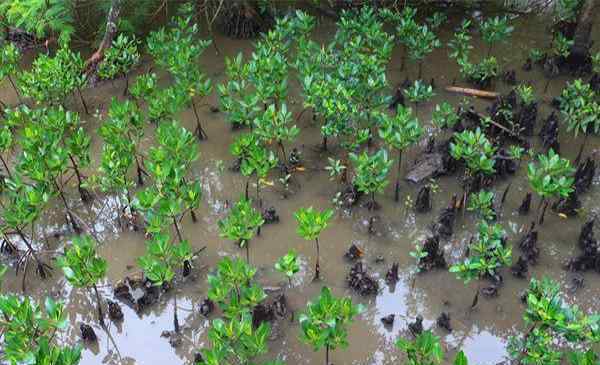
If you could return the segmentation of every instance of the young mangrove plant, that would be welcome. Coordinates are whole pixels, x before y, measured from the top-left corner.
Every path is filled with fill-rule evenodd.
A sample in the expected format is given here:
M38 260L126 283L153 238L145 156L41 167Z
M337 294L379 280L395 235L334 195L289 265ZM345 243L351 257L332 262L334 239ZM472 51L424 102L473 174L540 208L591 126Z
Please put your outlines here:
M266 108L265 112L259 115L254 121L255 128L254 132L264 144L275 143L281 152L281 161L287 168L288 160L285 147L283 142L293 142L298 135L300 130L296 125L291 125L292 119L291 113L288 110L286 104L282 104L279 108L273 103Z
M227 216L218 222L218 226L220 231L220 236L235 241L242 248L246 250L246 261L250 264L249 242L264 223L261 213L252 207L251 200L241 197L233 206Z
M379 135L386 143L389 147L394 149L398 152L397 173L394 198L397 203L399 200L399 194L401 174L402 164L402 155L403 151L418 142L423 133L422 129L417 118L413 117L411 109L403 106L398 106L395 117L383 113L378 115Z
M299 320L302 340L313 347L314 351L318 351L322 348L325 348L325 364L329 365L330 352L339 347L344 348L348 346L347 335L347 326L352 322L353 318L362 312L364 308L361 304L354 305L349 297L339 298L334 297L328 287L323 287L319 296L314 300L307 303L306 311L301 314Z
M487 221L493 221L496 217L496 213L494 209L493 205L495 194L489 191L482 190L476 193L471 193L471 196L469 200L469 205L467 206L467 210L476 212L481 218Z
M37 249L34 239L35 225L37 221L41 216L49 201L51 196L51 192L47 190L47 186L40 184L33 184L25 183L20 174L16 174L11 178L6 181L6 188L5 192L6 200L3 205L3 223L1 228L3 238L7 247L2 248L14 252L17 246L12 243L11 236L16 236L25 244L27 251L20 256L17 262L16 268L17 272L22 268L24 272L24 278L26 277L28 264L30 257L35 260L37 274L42 278L46 278L49 274L51 267L42 260ZM29 233L27 229L32 229Z
M208 333L208 337L212 347L201 350L202 358L201 364L211 365L215 364L234 363L245 364L254 363L253 359L267 352L267 345L270 332L270 326L266 321L262 321L257 325L253 325L252 310L267 297L262 287L253 281L257 270L240 259L232 259L225 257L217 264L216 273L208 275L208 298L217 304L223 313L224 317L213 320Z
M194 210L198 208L201 198L201 185L198 179L188 177L190 167L192 162L198 158L199 154L193 135L178 123L174 121L170 123L161 123L156 131L157 146L151 148L145 163L148 172L155 183L137 194L136 208L143 212L146 219L146 231L151 234L162 232L167 225L172 224L177 235L178 241L184 241L179 222L186 213L190 214L193 222L197 221Z
M107 269L107 261L96 253L96 245L90 236L77 236L72 239L72 244L64 248L64 255L58 257L57 262L58 266L62 268L65 277L70 284L77 288L89 289L93 289L96 300L98 315L98 321L105 328L104 313L102 307L102 300L97 287L98 282L105 278Z
M433 87L427 84L420 80L416 80L411 86L404 90L404 94L410 102L414 103L415 107L415 115L419 116L418 115L418 110L419 104L427 101L435 95L433 91Z
M425 330L416 336L416 338L411 341L401 338L396 342L396 346L404 352L407 358L405 362L406 365L441 365L444 359L444 355L439 336L434 335L431 330ZM463 351L459 351L456 355L453 365L469 365L466 356Z
M176 243L172 242L171 237L167 234L157 233L152 235L151 239L147 243L146 254L142 256L138 259L138 264L143 270L145 275L155 286L160 287L171 284L175 277L176 270L182 270L184 277L188 275L191 268L191 260L193 256L191 246L187 240L183 240ZM180 326L178 318L177 295L176 289L173 293L174 316L173 320L175 333L180 334Z
M514 361L524 364L533 365L559 365L563 357L559 343L580 346L584 348L591 348L600 341L600 332L598 328L600 318L595 314L586 314L575 305L567 304L557 282L545 277L540 280L533 278L525 295L527 308L523 317L527 328L523 335L511 337L508 346L509 353Z
M140 62L140 55L138 49L138 43L136 39L132 37L131 39L123 34L119 34L113 41L112 45L104 53L102 60L98 65L98 74L101 79L113 79L117 77L123 77L125 80L125 87L122 95L127 95L129 87L129 72Z
M468 245L468 257L461 263L453 265L449 268L449 272L456 273L457 277L467 283L474 279L481 279L485 278L496 281L498 277L500 268L510 266L512 261L512 248L506 244L506 232L500 224L493 224L483 220L478 223L478 237ZM479 287L473 302L475 306L479 293Z
M508 16L501 16L503 17L495 16L497 17L485 19L480 25L480 30L482 38L488 46L487 54L486 58L491 56L493 46L498 43L506 42L511 35L514 30L513 26L509 25L509 21Z
M23 95L31 98L38 104L55 106L60 105L65 107L66 98L77 91L86 114L90 114L81 90L86 81L86 77L83 72L85 66L80 54L72 52L67 46L62 46L53 57L41 53L33 62L31 70L22 72L18 81L20 89Z
M589 84L583 82L580 78L572 82L568 82L566 87L563 90L559 98L560 104L560 110L564 120L567 125L567 131L572 132L576 138L581 133L585 136L581 146L576 160L578 162L584 150L589 132L593 130L594 134L600 132L600 98L594 91Z
M16 74L19 64L21 56L20 51L14 43L6 42L0 49L0 82L6 78L10 83L15 92L17 97L20 104L22 103L21 97L13 78ZM0 107L4 110L8 105L0 99Z
M418 26L415 30L411 31L406 42L408 49L409 58L418 63L418 80L422 80L422 76L423 62L426 56L432 52L436 48L441 47L441 43L432 30L427 25L423 24Z
M369 209L375 209L379 206L375 200L375 194L383 192L384 188L388 185L388 181L387 177L391 167L393 160L389 158L386 149L381 149L370 156L366 150L360 154L350 153L350 159L354 168L354 174L353 183L360 192L370 195L370 201L368 204Z
M35 364L78 365L80 360L82 347L78 345L73 347L59 345L58 332L65 329L69 323L65 309L63 304L55 301L49 297L45 299L43 309L29 297L22 297L11 294L1 293L0 298L0 331L3 335L2 340L3 352L0 357L4 362L12 364L23 364L28 363Z
M460 118L454 107L448 102L442 102L441 104L437 104L434 108L432 115L432 122L436 128L441 130L454 128L460 121Z
M316 258L315 273L314 280L320 280L320 257L319 236L323 230L327 227L334 213L330 208L320 212L311 207L308 208L300 208L294 215L298 224L297 233L303 238L310 241L314 240L316 249Z
M298 255L296 251L292 249L285 255L280 257L275 264L275 269L284 275L287 279L290 287L292 286L292 279L294 275L300 271L300 264Z
M573 175L575 171L569 160L561 157L551 148L547 155L542 154L538 155L538 163L531 162L528 166L528 178L530 186L541 199L538 209L538 214L541 208L541 214L539 214L539 224L543 224L545 212L548 204L547 199L553 197L560 197L567 198L574 190L573 186L574 180Z

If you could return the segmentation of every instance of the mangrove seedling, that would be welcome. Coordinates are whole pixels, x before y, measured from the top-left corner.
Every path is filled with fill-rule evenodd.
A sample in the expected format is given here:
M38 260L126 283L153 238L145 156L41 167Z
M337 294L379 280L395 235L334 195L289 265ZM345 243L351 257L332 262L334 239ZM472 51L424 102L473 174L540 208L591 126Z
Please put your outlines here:
M600 132L600 102L590 84L584 83L580 78L572 82L568 82L566 87L563 90L559 98L560 104L560 110L567 125L567 131L572 132L576 138L580 132L584 135L584 140L581 145L576 161L579 161L585 147L587 141L588 133L593 128L594 133Z
M3 156L10 151L13 146L14 141L12 129L7 125L4 126L0 128L0 161L7 177L10 178L12 177L11 170L8 165L7 161L8 161L7 157Z
M290 250L287 254L279 258L275 264L275 269L284 275L287 279L290 287L292 286L292 279L295 274L299 272L300 268L300 264L297 252L294 250Z
M482 220L478 225L478 235L476 239L470 243L468 249L469 255L463 262L451 266L449 271L456 274L459 279L463 280L467 283L474 279L489 278L495 278L500 268L509 266L512 261L512 251L511 247L506 245L506 233L500 224L493 224Z
M274 153L261 145L262 144L254 143L249 145L249 147L244 155L240 155L241 161L240 170L243 175L248 177L245 188L245 197L248 198L248 190L250 179L252 175L256 175L256 196L259 206L262 206L262 201L260 195L260 188L261 180L265 179L271 169L272 170L277 164L278 160Z
M334 180L342 176L346 170L346 167L341 160L336 159L329 157L328 158L328 164L325 168L325 170L329 172L329 176L331 180Z
M254 120L255 132L263 142L268 144L272 142L276 143L282 154L282 162L286 167L288 163L284 142L291 142L296 138L299 133L299 128L295 125L290 125L292 121L292 115L287 109L286 104L282 104L280 108L277 108L275 104L271 104L267 108L264 113L260 115Z
M242 53L239 53L234 59L225 58L226 71L229 81L225 84L219 84L217 87L221 109L226 113L228 122L232 124L232 128L238 128L244 126L251 126L261 109L259 105L259 98L256 93L250 91L249 73L249 69L247 65L243 64Z
M30 71L25 71L20 75L19 83L22 94L27 97L31 97L38 104L65 106L66 98L77 91L86 113L89 114L88 108L81 91L86 81L86 77L83 73L85 66L80 54L72 52L67 46L63 46L56 53L53 58L45 54L40 54L34 61Z
M197 124L195 132L199 140L207 139L208 137L202 126L198 112L198 108L194 97L199 97L202 99L210 94L212 88L210 79L196 68L190 68L188 67L177 80L177 85L187 92L187 100L186 104L190 105L191 104Z
M402 152L417 142L423 134L423 129L422 129L417 118L412 116L412 112L410 108L399 105L395 116L391 117L387 114L379 114L379 134L389 147L394 149L398 152L397 173L394 198L397 203L399 200L399 194L401 174L402 164Z
M567 198L574 190L573 186L574 180L573 174L575 170L571 165L569 160L561 157L551 148L547 155L542 154L538 155L538 163L531 162L528 166L528 178L531 188L540 196L541 200L537 210L542 209L539 219L539 224L543 223L545 211L547 207L548 203L547 199L553 197L560 197Z
M558 75L560 70L558 65L559 59L566 59L569 55L574 42L573 40L566 37L560 32L556 32L553 37L551 48L551 53L552 57L546 59L545 69L547 72L547 79L544 89L544 93L546 93L550 84L551 80L557 75Z
M440 129L452 129L460 120L460 118L454 107L448 102L442 102L441 104L437 104L434 109L432 115L432 121L435 126Z
M487 57L491 57L492 48L496 43L505 42L509 38L515 28L509 24L508 16L501 17L497 16L496 17L487 19L480 24L480 29L482 37L485 43L489 44L488 45Z
M441 47L441 43L432 30L431 31L427 25L419 25L415 30L411 32L406 42L408 49L409 57L418 63L418 80L422 80L422 69L424 58L436 48Z
M138 43L136 39L132 37L131 39L123 34L119 34L113 41L112 45L104 53L103 59L98 66L98 74L101 79L113 79L118 76L125 78L125 87L122 95L127 95L129 87L129 72L140 62L140 55L138 49Z
M218 222L218 226L220 231L220 236L235 241L242 248L246 250L246 261L250 263L249 242L264 223L262 216L257 210L252 207L251 200L241 197L233 206L227 216Z
M6 42L0 49L0 81L6 78L8 79L17 96L19 103L22 103L21 97L19 92L15 84L13 77L16 74L20 59L20 51L14 43L10 42ZM6 104L0 100L0 105L4 110L7 106Z
M12 364L23 364L28 363L37 364L78 365L81 355L81 346L67 347L58 346L58 331L66 329L69 323L64 305L48 297L44 301L42 309L33 299L3 292L0 296L0 315L2 319L0 323L0 330L3 334L2 339L2 345L3 349L2 360Z
M521 84L517 86L515 90L519 98L519 99L524 106L528 106L534 103L535 101L535 97L533 87L530 85L525 84Z
M298 224L297 233L303 238L310 241L314 240L316 249L316 258L315 275L314 279L316 280L320 279L320 257L319 236L323 230L327 227L334 213L330 208L320 212L311 207L308 208L301 208L293 214Z
M353 165L355 173L353 183L360 192L370 195L371 200L369 204L369 209L374 209L378 206L375 200L375 194L382 192L388 184L387 177L391 167L393 160L388 158L388 152L384 149L380 149L379 151L371 155L366 151L358 155L351 152L349 156Z
M427 330L422 332L412 341L401 338L398 339L395 346L406 353L407 358L405 364L408 365L441 365L444 356L439 337L434 335L430 330Z
M158 233L152 236L151 240L147 242L146 254L138 258L138 263L144 272L145 276L157 287L162 287L169 284L174 280L176 269L181 269L186 277L191 267L190 261L193 255L190 244L186 239L173 244L170 235ZM175 289L173 293L174 307L174 316L173 320L175 332L180 334L180 327L178 317L177 294Z
M545 277L540 280L533 278L525 295L527 307L524 316L525 323L528 328L523 335L510 337L508 350L511 357L514 361L525 364L538 365L557 365L561 363L562 355L558 343L573 345L593 346L600 341L600 332L598 328L600 317L595 313L587 315L575 305L571 305L566 302L558 284L549 278Z
M482 178L486 175L492 175L495 171L495 165L494 154L496 149L479 127L475 131L467 130L454 135L454 141L450 143L450 155L457 160L463 160L466 164L466 179L464 199L466 199L469 193L473 190L478 190Z
M107 264L106 260L99 256L96 251L96 245L90 236L78 236L73 239L71 246L65 247L64 256L60 256L57 260L58 266L62 268L65 277L70 284L77 288L93 289L95 295L97 307L99 323L105 328L104 314L102 307L102 301L97 286L98 282L105 278L107 269Z
M478 213L482 219L489 221L496 219L496 214L493 208L493 203L495 195L493 192L489 191L482 190L477 193L471 193L471 197L469 200L469 204L467 208L468 211L474 211Z
M418 108L420 103L425 102L433 97L435 94L432 86L427 84L420 80L416 80L410 87L404 90L404 93L408 100L414 103L415 107L415 115L419 116L418 115Z
M334 297L328 287L323 287L319 296L314 301L310 301L307 305L306 311L300 315L299 321L301 328L301 339L308 344L312 346L314 351L318 351L324 347L325 349L325 364L330 365L329 359L330 352L339 347L344 348L348 346L347 335L347 327L352 321L354 317L363 311L362 304L354 305L349 297L339 298Z

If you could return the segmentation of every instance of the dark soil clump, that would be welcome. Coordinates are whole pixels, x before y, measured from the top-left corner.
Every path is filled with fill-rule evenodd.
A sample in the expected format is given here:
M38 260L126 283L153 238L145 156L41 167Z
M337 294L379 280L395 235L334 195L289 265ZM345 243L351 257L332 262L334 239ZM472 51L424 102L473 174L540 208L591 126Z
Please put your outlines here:
M532 222L525 236L521 238L519 242L519 246L523 254L520 256L530 264L536 264L539 257L539 249L537 245L538 237L538 232L535 228L535 222Z
M417 196L415 200L414 207L415 211L419 213L424 213L429 212L432 208L431 195L431 191L430 186L426 185L419 190Z
M440 241L438 236L431 236L426 239L423 245L423 249L427 254L427 256L419 260L419 268L423 271L427 271L431 270L435 268L445 269L447 265L444 255L444 253L440 246Z
M90 325L85 324L81 323L83 324L80 324L81 337L84 341L89 342L97 342L97 336L94 330Z
M442 328L449 332L452 332L452 329L450 321L450 317L449 313L445 312L442 312L436 321L438 327Z
M358 262L352 266L346 280L349 286L362 296L376 295L379 289L379 285L377 281L370 276L367 272L362 262Z

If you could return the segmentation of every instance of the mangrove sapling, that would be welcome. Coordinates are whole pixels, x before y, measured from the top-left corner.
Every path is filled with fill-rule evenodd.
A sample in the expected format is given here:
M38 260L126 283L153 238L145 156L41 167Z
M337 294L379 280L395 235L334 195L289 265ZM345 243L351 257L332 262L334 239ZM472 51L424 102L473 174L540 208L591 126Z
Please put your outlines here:
M346 169L346 165L343 165L342 161L334 158L328 157L328 164L325 168L325 170L329 172L330 181L331 180L335 180L343 176L344 173Z
M208 137L202 126L198 112L198 107L194 98L197 97L203 98L210 94L212 88L210 79L208 78L194 66L195 67L187 67L177 79L177 85L187 92L187 97L186 104L191 104L197 124L195 132L199 140L207 139Z
M418 108L420 103L425 102L433 97L435 94L433 91L433 87L424 83L424 82L420 80L416 80L410 87L404 90L404 93L408 100L414 103L415 107L415 114L418 118Z
M585 314L575 305L569 305L564 298L557 283L546 277L540 280L532 279L525 295L527 307L524 314L524 319L527 329L523 335L510 337L508 348L510 356L514 361L525 364L538 365L559 365L563 356L558 344L566 344L591 348L600 341L600 334L598 330L599 318L597 314Z
M599 359L597 354L591 349L584 351L578 351L578 350L567 352L566 357L571 365L592 365L597 364Z
M102 301L97 286L98 282L105 278L107 269L107 262L96 253L96 245L90 236L77 236L73 238L71 245L65 247L64 255L58 257L57 262L58 266L62 268L65 277L70 284L77 288L89 289L93 289L96 300L98 315L98 321L105 328L104 314L102 307Z
M102 60L98 65L98 74L101 79L113 79L118 76L125 78L125 87L123 92L123 96L127 95L129 87L129 72L140 62L140 55L138 49L138 42L134 37L130 38L123 34L119 34L113 41L112 46L105 50Z
M240 259L232 259L225 257L217 264L216 273L208 275L208 298L219 305L225 318L215 319L211 324L208 336L213 348L202 350L203 364L209 365L227 363L249 364L253 358L267 352L267 343L270 333L270 326L265 320L253 326L252 310L268 297L262 287L253 280L257 270Z
M62 46L53 57L41 53L33 62L31 70L22 72L19 79L19 86L23 95L31 98L38 104L55 106L60 105L64 107L66 98L77 91L86 114L89 114L88 108L82 93L81 88L86 84L86 77L83 72L85 66L80 54L72 52L67 46Z
M151 240L147 242L147 253L138 259L138 264L143 270L145 275L155 286L160 287L171 284L175 276L176 270L181 269L184 275L190 271L190 262L193 256L191 246L187 240L181 240L177 243L172 242L171 237L167 234L157 233L152 235ZM177 293L175 289L173 293L174 309L174 315L173 320L175 333L180 334L180 328L177 307Z
M537 106L533 86L525 84L521 84L515 88L516 93L519 99L521 105L521 109L518 118L518 124L524 135L529 136L533 135L535 124L535 120L537 117Z
M489 44L488 45L487 57L491 56L493 46L497 43L506 42L514 30L513 26L509 25L509 20L507 15L502 17L496 16L496 17L487 19L480 24L480 29L482 37L485 43Z
M193 135L178 123L174 121L160 124L156 132L157 146L150 149L148 157L145 161L148 173L154 179L154 184L137 193L136 207L144 213L147 225L146 230L150 233L158 233L163 231L168 225L172 223L179 241L184 241L179 223L185 214L190 213L193 222L197 221L194 211L200 204L201 194L201 185L199 180L195 178L189 179L187 177L192 162L198 159L199 152Z
M553 78L558 75L560 71L559 66L560 60L566 59L569 55L571 51L574 41L565 37L562 33L558 32L553 36L551 51L550 49L551 56L546 58L546 61L544 65L544 70L546 71L546 75L548 79L545 85L544 89L544 93L546 93L548 89L550 83Z
M432 52L436 48L441 47L441 43L432 30L431 31L427 25L418 25L417 28L410 32L407 40L405 41L408 48L408 53L410 58L418 63L418 80L422 80L422 74L423 62L426 56Z
M250 179L252 175L256 175L256 198L260 207L262 207L262 200L260 196L260 188L261 180L264 180L268 174L270 170L277 166L278 160L274 153L261 145L257 143L251 145L247 152L248 154L241 159L240 170L243 175L248 177L245 188L245 196L248 200L248 190Z
M17 96L19 103L22 104L21 96L13 79L13 76L16 75L17 69L18 68L21 55L19 50L15 44L10 42L6 42L0 49L0 81L6 78L8 79ZM6 103L0 100L0 107L1 105L3 110L7 105Z
M225 58L226 72L229 81L225 84L219 84L217 88L219 95L220 106L226 115L228 122L232 124L232 128L235 129L245 126L251 126L260 111L259 100L258 95L250 90L249 71L247 64L243 64L242 54L240 52L234 59Z
M353 318L362 312L365 308L360 304L354 305L349 297L339 298L334 297L328 287L323 287L319 296L313 301L308 302L306 311L301 314L299 319L301 334L301 339L312 347L315 352L325 347L325 365L330 365L329 358L330 352L339 347L344 348L348 346L347 335L347 326L352 322Z
M567 83L567 85L563 90L559 98L560 104L560 110L567 125L567 131L572 132L576 138L580 132L584 135L584 139L582 143L576 159L576 163L579 161L586 145L588 134L593 128L594 133L600 132L600 99L592 89L590 84L584 83L580 78L571 82Z
M112 175L106 183L112 182L117 183L118 186L111 187L107 190L124 188L128 179L127 172L134 161L136 165L137 184L142 187L144 183L143 176L148 174L142 169L143 161L143 157L139 150L139 146L144 135L144 128L145 124L140 110L136 103L126 100L122 102L113 97L109 108L107 118L100 128L99 133L104 141L102 158L105 176ZM113 167L115 171L110 171Z
M475 131L467 130L454 135L454 141L450 143L450 155L457 160L463 160L466 164L466 169L465 174L466 182L463 186L464 190L463 205L466 205L466 201L468 194L479 189L485 175L492 175L495 171L495 161L494 156L496 149L479 127Z
M320 212L311 207L308 208L301 208L293 214L298 224L297 233L303 238L310 241L314 240L316 249L316 260L314 280L320 280L320 257L319 236L323 230L327 227L334 213L330 208Z
M441 104L437 104L434 108L432 115L432 121L435 126L436 127L441 130L448 129L452 129L460 122L460 118L454 107L450 103L446 102L442 102Z
M468 255L463 262L450 266L449 271L456 274L459 279L464 280L465 284L474 279L480 279L487 278L491 280L496 281L499 275L498 270L502 267L507 267L511 265L512 261L512 248L506 245L506 232L500 224L493 224L483 220L478 223L478 233L477 238L469 243L468 250ZM471 309L476 305L479 293L479 288L478 286Z
M148 116L149 120L157 125L161 124L163 122L169 123L179 112L183 110L188 99L187 91L176 85L172 85L168 87L156 89L150 96L149 100L147 100L148 104Z
M353 183L359 191L369 195L371 199L368 205L369 209L376 209L378 205L375 199L375 194L382 192L388 184L387 176L390 170L393 160L388 158L388 152L384 149L380 149L379 151L371 155L366 151L358 155L351 152L349 156L354 168L354 174Z
M444 356L439 337L434 335L430 330L426 330L417 335L415 339L411 341L401 338L398 339L395 346L407 354L405 365L441 365Z
M389 147L395 149L398 153L398 164L394 198L397 203L399 200L399 194L401 174L402 164L402 152L414 144L417 143L423 133L422 129L417 118L413 117L411 109L403 106L398 105L395 117L391 117L387 114L382 113L378 115L379 135L386 143Z
M296 251L292 249L293 250L289 250L287 254L279 258L275 264L275 269L284 275L287 279L290 287L292 286L292 279L294 275L300 271L300 261L298 255Z
M5 241L13 250L15 248L8 236L15 235L27 246L27 251L18 259L16 268L18 272L22 267L24 272L24 280L27 274L27 266L29 258L33 257L36 263L36 272L42 278L46 278L49 274L50 266L42 261L37 250L34 248L33 235L35 227L35 222L39 219L51 196L47 186L42 184L27 184L19 174L15 174L11 179L6 180L7 189L5 190L6 200L3 204L3 217L2 234ZM31 226L31 234L26 234L26 229Z
M496 217L496 213L493 206L495 194L490 191L481 190L477 193L471 193L471 197L469 200L469 204L467 208L468 211L475 211L483 219L489 221L493 221Z
M538 209L539 219L539 224L543 224L545 212L548 204L547 199L553 197L560 197L567 198L574 190L573 186L574 180L573 175L575 171L569 160L561 157L555 153L553 149L550 149L547 155L542 154L538 155L538 163L531 162L528 166L528 178L530 186L541 199Z
M289 162L287 158L284 142L293 142L299 133L299 128L295 125L290 125L292 121L292 115L287 109L285 102L278 109L276 105L272 104L267 107L264 113L260 115L254 120L255 132L262 142L268 144L272 142L276 143L282 154L282 158L281 161L286 169Z
M12 178L11 170L8 165L7 153L12 149L14 141L13 134L11 129L8 125L4 125L6 126L0 127L0 162L1 162L6 174L5 177Z
M62 347L57 344L59 330L65 330L69 323L64 305L48 297L44 301L43 309L30 297L21 297L13 294L4 293L0 294L0 332L3 333L2 340L3 353L0 358L10 364L22 364L26 363L43 364L78 365L81 355L81 346L67 347Z
M220 232L220 236L235 241L242 248L246 250L246 261L250 264L249 242L264 223L262 216L257 210L253 208L251 200L241 197L233 206L227 216L219 221L218 225Z
M155 91L159 89L158 84L158 76L154 73L147 73L138 76L130 89L130 93L137 106L139 107L142 101L150 102L153 96Z

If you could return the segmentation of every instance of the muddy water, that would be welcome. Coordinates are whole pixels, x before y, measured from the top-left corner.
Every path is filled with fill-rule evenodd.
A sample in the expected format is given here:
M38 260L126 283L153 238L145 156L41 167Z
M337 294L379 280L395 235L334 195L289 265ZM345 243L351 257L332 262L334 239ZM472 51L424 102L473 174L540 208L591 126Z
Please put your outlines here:
M280 223L263 227L261 235L250 242L250 261L259 268L259 280L266 286L286 286L273 267L274 261L292 248L301 254L302 270L286 293L292 310L300 310L326 283L338 295L350 295L368 308L349 329L349 348L332 352L332 362L336 364L398 364L404 357L394 346L396 337L407 334L407 324L418 315L423 315L426 328L433 328L450 354L462 347L473 364L495 364L505 359L507 338L521 329L523 306L517 297L529 281L514 278L507 270L503 271L505 282L497 299L480 298L476 311L466 313L477 287L477 282L465 285L445 270L414 275L415 265L408 252L427 234L431 222L453 194L462 191L454 176L438 179L439 191L434 194L432 214L417 214L402 202L394 203L391 185L378 199L381 209L373 213L361 208L339 211L331 225L321 236L322 282L313 284L314 244L298 237L293 212L302 207L328 208L338 187L323 169L328 157L335 154L335 147L325 154L315 148L320 142L319 129L307 112L299 122L301 133L294 145L302 152L305 170L294 176L298 184L292 186L293 193L285 200L273 174L275 185L263 188L264 206L275 206L281 218ZM198 223L193 224L187 216L183 223L183 233L195 248L208 247L196 262L193 276L177 286L179 320L183 323L183 343L175 349L160 334L165 330L172 330L173 304L167 297L140 315L123 305L125 320L121 325L110 324L109 335L96 325L99 345L84 348L82 364L190 364L194 353L208 344L206 334L210 321L216 314L204 319L197 306L207 295L206 275L221 257L244 255L235 244L218 236L217 222L227 213L227 206L242 194L244 182L239 175L219 167L232 161L227 147L239 132L232 132L222 113L211 113L206 107L201 114L209 139L200 143L201 157L194 167L194 173L202 178L204 195ZM136 271L136 259L146 250L142 233L123 232L114 221L115 197L100 195L90 207L81 205L73 188L72 202L103 242L100 254L109 261L109 275L101 290L104 298L112 298L111 284ZM521 65L529 47L544 48L549 41L546 23L541 19L529 17L515 20L516 30L510 43L495 48L507 67L516 69L518 81L532 82L542 103L540 116L548 116L551 96L557 95L568 79L563 77L553 80L546 95L541 96L545 81L538 70L522 72ZM541 256L538 264L530 269L529 276L549 275L567 288L571 276L562 269L563 262L577 253L576 239L585 217L563 220L550 211L540 233ZM28 292L38 298L49 294L66 302L72 326L60 339L67 343L79 342L79 322L95 324L95 307L90 293L70 287L56 269L52 279L40 281L30 273L27 282ZM300 341L298 324L285 321L276 323L267 358L279 358L290 364L317 364L325 361L323 352L316 353ZM425 78L434 77L438 87L433 101L420 108L420 119L430 128L431 109L445 99L457 105L463 97L444 92L440 86L449 85L458 74L457 66L447 58L447 48L441 48L428 58L424 68ZM509 182L513 182L500 221L509 233L509 243L514 245L515 261L519 253L516 242L533 216L520 217L515 212L528 188L523 164L516 177L496 183L495 190L501 193ZM381 291L376 297L360 298L347 289L345 278L350 265L342 256L352 243L365 250L364 259L370 269L380 280ZM93 138L93 154L98 157L102 140L95 134L112 96L120 95L123 85L121 80L102 84L85 92L89 104L99 112L100 118L82 116ZM217 55L211 47L206 52L201 65L216 84L224 80L224 58L240 51L250 54L251 42L230 40L218 36L216 40L221 53ZM443 244L450 263L462 259L467 241L475 230L475 220L468 214L457 218L454 236ZM68 242L68 237L52 238L53 234L68 231L59 205L51 209L37 230L40 237L47 237L48 256ZM588 311L600 311L598 273L585 273L585 286L567 299ZM396 49L388 73L391 86L416 74L416 65L410 64L402 73L399 66L402 50ZM599 180L581 199L587 213L598 212ZM572 139L564 130L561 135L561 153L574 159L581 139ZM400 280L392 289L381 280L392 262L400 263ZM450 335L435 326L435 320L442 311L450 313L454 330ZM295 115L302 109L299 85L292 81L289 103ZM4 290L20 291L22 277L9 272ZM334 32L335 26L326 22L317 28L315 37L324 41ZM187 109L180 116L182 123L192 131L195 125L192 111ZM407 183L402 183L402 198L415 197L417 188ZM451 36L457 19L443 27L441 37L445 44ZM393 328L384 328L379 319L391 313L397 314ZM377 233L369 235L366 224L373 215L378 216ZM12 90L4 84L0 97L14 103ZM419 147L407 152L405 169L419 153ZM598 137L590 137L588 151L600 146ZM483 111L488 102L473 100L477 110ZM495 87L502 92L510 88L499 81ZM212 95L207 102L217 106L217 95ZM152 143L152 135L148 132L146 144ZM386 258L384 263L374 262L380 256Z

